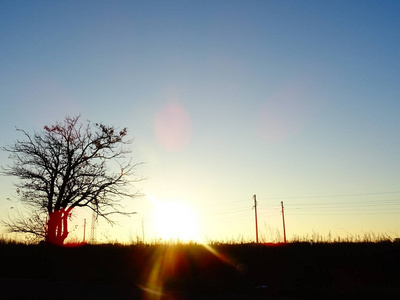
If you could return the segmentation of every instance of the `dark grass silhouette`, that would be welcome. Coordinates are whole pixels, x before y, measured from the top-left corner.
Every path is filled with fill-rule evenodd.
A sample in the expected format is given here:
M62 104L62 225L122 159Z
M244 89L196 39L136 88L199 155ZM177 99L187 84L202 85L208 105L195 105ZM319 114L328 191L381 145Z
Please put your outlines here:
M149 245L82 245L74 247L51 247L44 245L28 245L12 243L0 243L0 254L2 261L0 272L0 282L3 293L7 293L10 298L41 299L213 299L322 299L355 298L359 299L374 298L395 299L400 296L400 243L387 241L374 243L296 243L263 245L259 244L214 244L210 247L197 244Z

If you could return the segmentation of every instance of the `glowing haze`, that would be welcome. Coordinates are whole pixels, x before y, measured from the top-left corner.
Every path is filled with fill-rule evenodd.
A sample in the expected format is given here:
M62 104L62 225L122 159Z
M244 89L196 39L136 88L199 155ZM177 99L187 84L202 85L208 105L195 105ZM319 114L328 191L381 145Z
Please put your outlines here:
M82 114L83 119L128 128L130 137L134 138L132 160L146 163L138 167L137 174L148 178L136 186L146 196L131 202L122 200L127 211L137 211L135 216L117 218L118 225L112 226L100 220L95 229L96 240L103 241L170 240L254 240L255 234L253 194L257 194L260 237L265 241L282 240L281 200L285 208L286 229L289 239L313 234L349 236L384 233L399 238L400 190L400 120L399 1L311 1L121 1L3 1L0 5L0 50L1 146L7 145L20 137L14 126L33 132L69 115ZM17 208L12 178L0 177L0 217L5 218ZM71 227L71 239L82 240L85 218L89 235L91 216L89 212L77 211ZM9 163L6 153L0 152L0 165Z

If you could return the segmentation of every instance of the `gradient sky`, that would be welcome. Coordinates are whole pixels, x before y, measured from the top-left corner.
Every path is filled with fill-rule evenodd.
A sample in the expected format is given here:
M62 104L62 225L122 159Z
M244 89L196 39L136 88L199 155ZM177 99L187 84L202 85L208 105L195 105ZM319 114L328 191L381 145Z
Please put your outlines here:
M32 132L70 115L82 114L83 119L128 128L130 137L135 138L132 155L135 162L147 162L136 169L138 174L149 179L136 184L146 196L125 205L138 213L135 217L119 219L119 225L111 227L100 221L96 233L99 240L125 240L145 234L147 241L159 237L155 220L157 203L182 203L195 211L200 237L215 240L255 239L253 195L257 194L260 235L268 241L282 237L281 200L285 204L287 238L321 235L348 236L385 233L395 237L400 236L400 62L400 1L54 1L4 1L0 1L0 144L4 146L19 138L14 126ZM5 217L16 203L5 200L13 195L12 178L0 177L0 217ZM84 214L75 218L76 229L70 236L82 237ZM0 152L0 165L8 164L7 153Z

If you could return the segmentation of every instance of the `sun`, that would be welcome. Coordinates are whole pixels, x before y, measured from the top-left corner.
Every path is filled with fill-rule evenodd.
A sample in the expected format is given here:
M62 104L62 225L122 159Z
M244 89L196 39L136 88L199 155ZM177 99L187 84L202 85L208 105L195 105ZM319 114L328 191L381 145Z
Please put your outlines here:
M155 208L154 217L154 221L157 237L165 241L180 241L184 242L195 241L200 241L199 228L194 210L184 203L177 201L168 201L164 202L158 201L153 201Z

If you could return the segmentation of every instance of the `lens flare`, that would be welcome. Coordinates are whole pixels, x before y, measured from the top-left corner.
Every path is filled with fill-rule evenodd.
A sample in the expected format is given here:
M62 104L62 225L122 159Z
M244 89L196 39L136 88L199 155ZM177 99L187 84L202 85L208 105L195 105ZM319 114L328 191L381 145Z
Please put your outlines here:
M211 281L219 274L214 273L223 265L237 269L241 266L235 263L232 259L220 253L213 246L202 244L197 245L171 244L161 244L154 246L155 250L151 257L147 271L143 275L142 282L139 286L143 293L142 298L148 300L171 299L181 299L179 291L189 290L192 285L198 283L192 281L197 279L199 275L203 273L207 275Z
M161 146L167 150L172 151L178 151L182 149L186 146L190 139L191 133L191 126L190 117L188 113L184 107L178 103L174 102L171 102L158 111L155 117L154 128L157 139Z
M295 135L306 127L318 113L322 106L323 100L319 94L318 86L309 80L300 80L288 83L265 101L259 112L258 123L258 133L261 139L272 144L281 144L291 137Z

